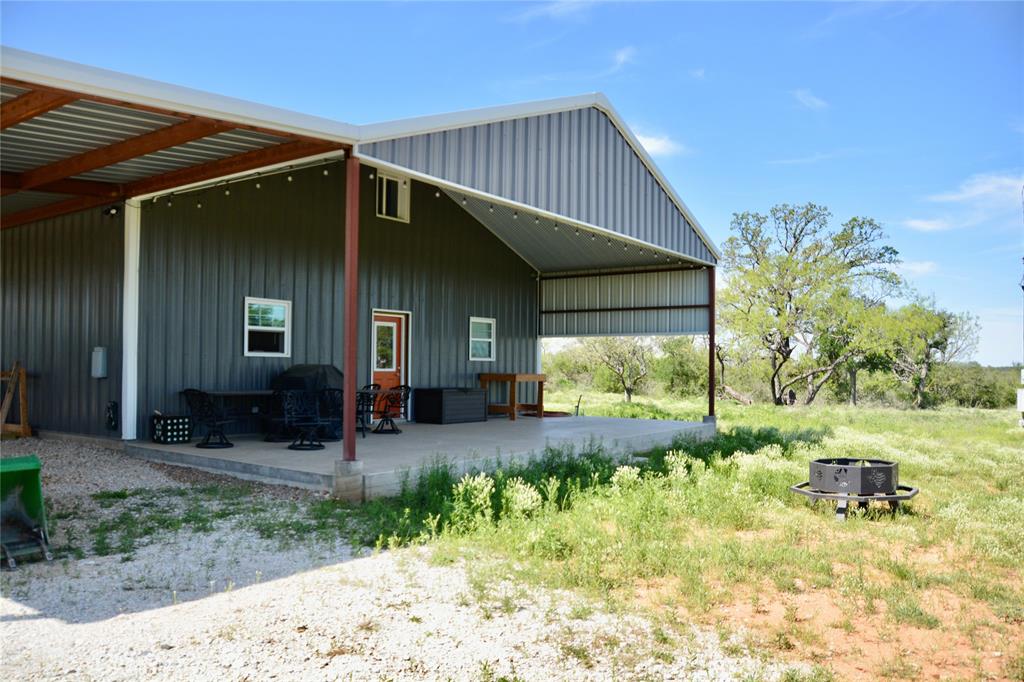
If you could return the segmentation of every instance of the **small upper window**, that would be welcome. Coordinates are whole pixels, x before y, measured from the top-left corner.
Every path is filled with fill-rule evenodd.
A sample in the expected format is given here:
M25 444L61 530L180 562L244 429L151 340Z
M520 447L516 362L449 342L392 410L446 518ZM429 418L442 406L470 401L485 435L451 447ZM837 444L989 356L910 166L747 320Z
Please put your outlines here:
M470 317L470 361L495 361L495 320L490 318Z
M244 355L249 356L290 356L290 338L291 332L290 301L245 297L245 342Z
M377 216L409 223L409 213L410 179L379 172L377 176L377 191L376 212Z

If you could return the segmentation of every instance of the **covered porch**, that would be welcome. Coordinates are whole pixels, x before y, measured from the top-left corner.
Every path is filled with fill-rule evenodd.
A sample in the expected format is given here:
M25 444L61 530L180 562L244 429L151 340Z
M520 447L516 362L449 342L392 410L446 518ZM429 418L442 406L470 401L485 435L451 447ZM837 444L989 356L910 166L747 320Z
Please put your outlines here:
M257 436L235 437L235 447L224 450L200 450L190 444L166 445L139 440L126 443L126 449L131 454L148 460L224 473L241 478L327 491L351 500L365 500L397 494L404 478L441 459L451 464L457 472L492 469L497 462L524 461L542 454L546 447L571 448L578 453L598 443L608 452L624 455L670 445L678 439L702 440L714 436L714 424L681 421L629 419L605 417L562 417L545 419L527 418L514 421L504 418L491 419L486 422L440 425L409 422L401 425L403 433L396 435L371 434L357 440L362 472L352 472L338 465L344 454L341 442L327 443L324 450L303 452L288 450L280 443L266 442Z

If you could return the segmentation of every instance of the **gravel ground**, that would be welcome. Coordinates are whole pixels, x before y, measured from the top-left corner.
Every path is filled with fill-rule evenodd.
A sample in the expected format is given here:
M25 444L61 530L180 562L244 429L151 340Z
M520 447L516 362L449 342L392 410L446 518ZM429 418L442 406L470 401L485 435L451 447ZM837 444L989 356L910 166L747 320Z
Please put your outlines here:
M49 564L31 562L4 574L0 607L0 640L3 648L2 677L12 679L136 680L366 679L509 679L538 680L668 679L733 679L754 674L771 679L783 669L733 653L715 634L696 629L687 637L666 639L645 618L608 612L571 594L505 583L480 585L462 565L434 565L426 549L410 549L365 556L338 540L311 539L284 545L226 521L207 532L176 531L162 534L127 555L67 557ZM75 506L78 516L111 513L89 495L106 490L185 487L220 482L221 477L153 465L111 450L59 441L4 442L3 456L35 451L44 462L46 495ZM307 492L253 485L251 495L297 502L314 498Z

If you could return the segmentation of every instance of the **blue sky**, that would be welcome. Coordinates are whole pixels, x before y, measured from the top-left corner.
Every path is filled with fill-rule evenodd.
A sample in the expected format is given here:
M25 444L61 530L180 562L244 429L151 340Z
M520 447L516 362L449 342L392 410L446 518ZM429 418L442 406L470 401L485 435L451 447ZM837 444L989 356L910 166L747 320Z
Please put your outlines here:
M934 295L941 307L979 314L984 330L976 359L995 365L1022 360L1022 257L1024 253L1024 3L837 4L503 3L204 3L152 4L3 2L0 36L6 45L351 122L359 123L600 90L609 96L716 242L726 239L733 211L766 211L773 203L812 201L830 206L838 222L858 214L881 220L904 261L903 272L922 294Z

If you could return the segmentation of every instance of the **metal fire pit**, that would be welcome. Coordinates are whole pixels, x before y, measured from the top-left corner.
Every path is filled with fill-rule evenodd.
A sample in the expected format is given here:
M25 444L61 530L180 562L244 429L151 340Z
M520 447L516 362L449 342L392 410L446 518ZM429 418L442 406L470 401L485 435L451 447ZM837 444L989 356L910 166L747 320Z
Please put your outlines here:
M838 520L846 520L849 505L852 501L862 508L872 501L888 502L893 512L897 509L900 501L909 500L918 493L918 488L898 484L898 463L884 460L844 458L813 459L809 465L809 480L793 486L791 491L808 497L813 501L825 499L837 501L836 516Z

